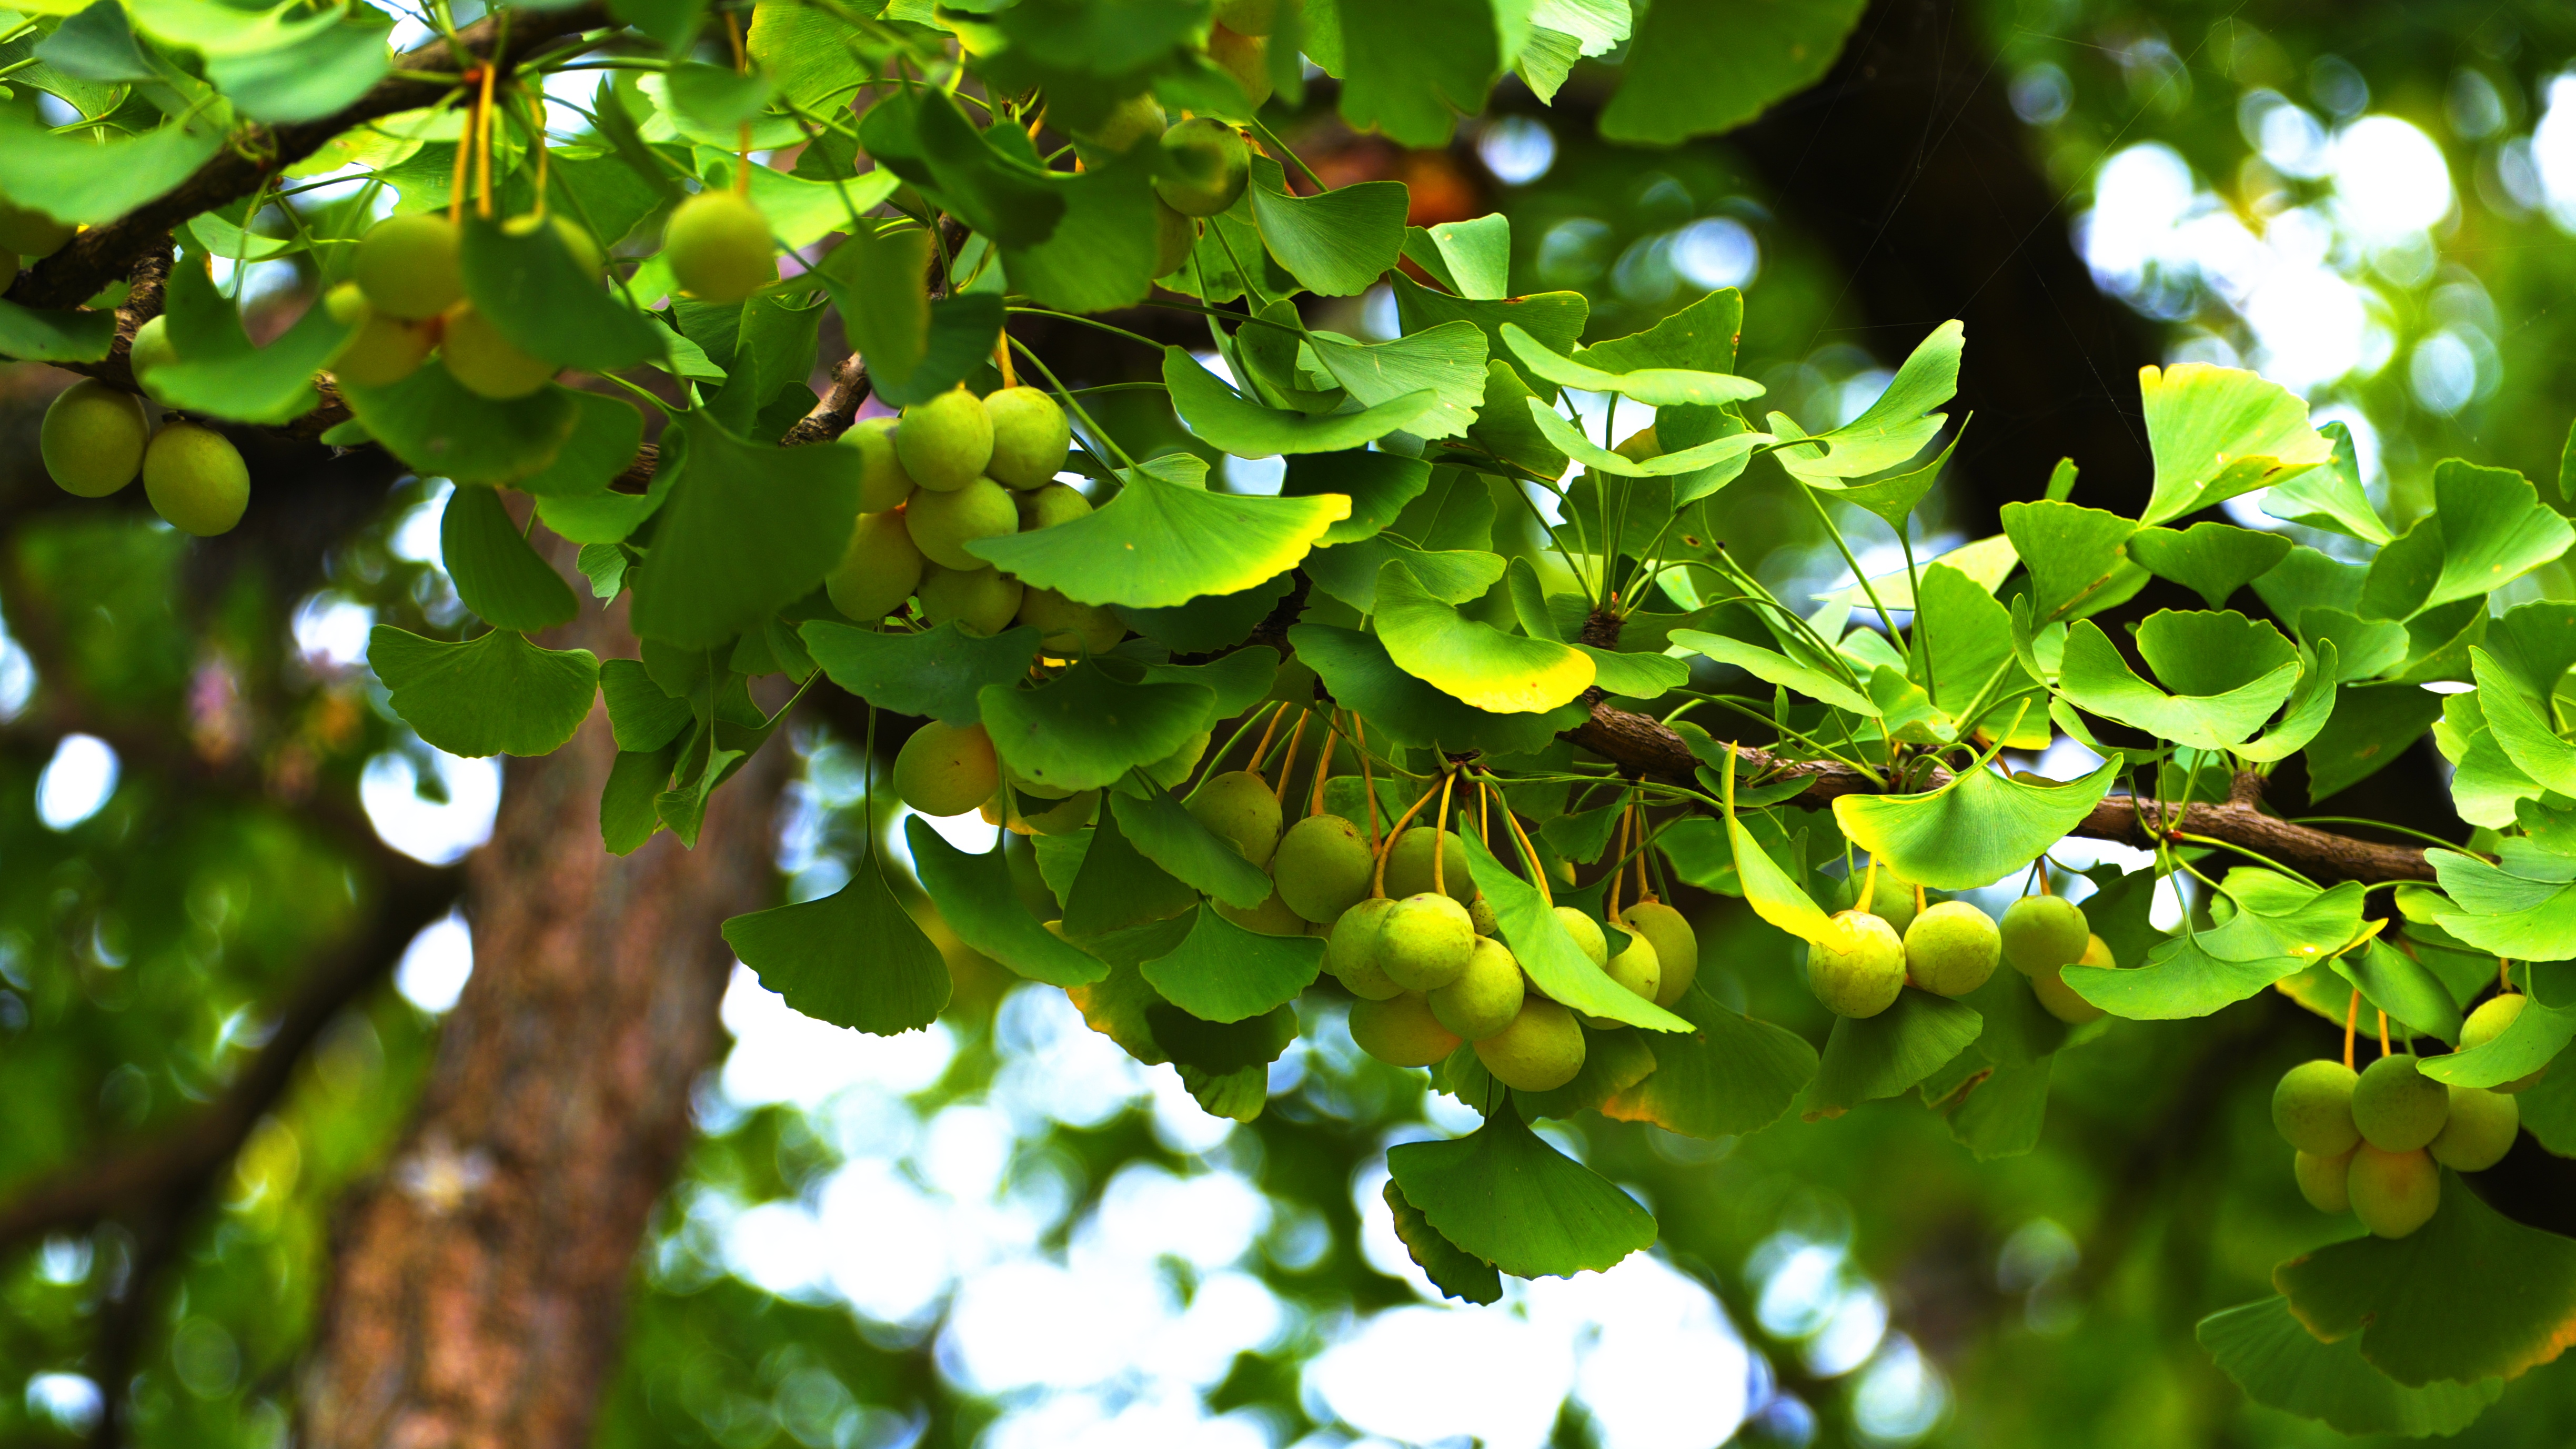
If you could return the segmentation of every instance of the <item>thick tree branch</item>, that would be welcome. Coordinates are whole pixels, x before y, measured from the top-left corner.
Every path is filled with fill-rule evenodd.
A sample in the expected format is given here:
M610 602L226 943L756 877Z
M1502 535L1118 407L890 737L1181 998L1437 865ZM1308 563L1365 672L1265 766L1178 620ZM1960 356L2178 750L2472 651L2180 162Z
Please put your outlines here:
M2225 804L2193 803L2179 810L2159 810L2150 802L2142 813L2161 832L2201 835L2229 842L2319 878L2365 881L2435 879L2423 847L2369 842L2306 827L2263 813L2249 792L2238 789ZM1592 718L1565 737L1607 758L1632 775L1650 774L1685 783L1693 779L1700 763L1680 736L1650 717L1603 704L1595 704ZM1839 796L1879 792L1879 787L1857 771L1831 761L1783 761L1762 750L1747 748L1742 755L1747 763L1776 775L1807 776L1808 788L1788 802L1806 808L1825 808ZM2128 795L2106 797L2072 833L2142 847L2154 845L2157 831L2142 826L2140 804ZM1949 779L1947 771L1934 773L1932 786Z
M335 135L363 122L437 104L456 89L435 81L395 77L380 81L356 102L334 114L313 121L277 126L245 125L232 136L227 146L177 187L114 222L79 233L61 249L21 275L5 295L13 302L39 308L74 308L130 273L138 257L165 241L172 229L194 215L248 197L285 169L313 154ZM393 63L397 72L457 75L488 57L513 68L560 39L612 24L602 3L587 3L553 11L507 10L459 32L465 54L458 55L442 40L398 56Z

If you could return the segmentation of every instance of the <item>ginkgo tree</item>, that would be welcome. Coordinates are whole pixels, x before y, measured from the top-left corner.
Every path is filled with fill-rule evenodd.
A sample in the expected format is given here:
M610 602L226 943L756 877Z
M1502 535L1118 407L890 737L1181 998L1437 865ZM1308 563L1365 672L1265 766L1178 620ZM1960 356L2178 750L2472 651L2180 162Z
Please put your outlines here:
M2206 1319L2202 1342L2253 1398L2359 1432L2455 1428L2563 1345L2576 1314L2576 1243L2505 1219L2450 1176L2494 1163L2521 1131L2576 1154L2576 977L2576 749L2566 714L2576 605L2489 606L2493 591L2566 554L2576 480L2445 461L2427 514L2400 530L2364 494L2351 438L2254 373L2187 362L2138 378L2154 487L2138 518L2080 504L2077 459L2002 510L2002 533L1917 559L1911 522L1970 421L1946 412L1971 353L1958 323L1932 328L1858 417L1810 433L1736 370L1743 299L1721 290L1636 333L1599 336L1580 293L1515 291L1504 217L1413 227L1402 182L1329 185L1259 118L1321 68L1350 126L1437 145L1507 71L1544 101L1580 59L1627 47L1602 134L1652 144L1725 130L1816 78L1857 6L1353 5L1334 0L765 1L748 9L653 0L503 10L398 57L375 14L106 0L32 6L9 80L75 111L72 125L0 108L0 239L28 261L0 305L0 352L85 374L47 424L47 465L75 493L108 494L140 475L174 526L216 534L241 516L240 456L200 422L285 429L452 480L441 551L470 620L452 639L378 627L368 661L419 738L460 756L548 754L604 702L620 755L598 806L603 849L696 838L709 801L813 691L845 691L891 742L912 870L948 928L985 957L1068 994L1090 1024L1223 1117L1255 1117L1310 991L1347 997L1353 1038L1483 1115L1470 1135L1392 1148L1386 1211L1444 1292L1492 1303L1501 1279L1605 1269L1656 1241L1652 1214L1531 1128L1580 1113L1708 1140L1912 1096L1981 1159L2034 1146L2058 1054L2085 1050L2105 1017L2179 1021L2274 989L2342 1029L2343 1058L2285 1082L2277 1106L2303 1192L2371 1230L2278 1267L2275 1297ZM948 970L871 849L838 894L733 919L725 938L798 1011L871 1033L923 1028L949 1003ZM1199 451L1135 457L1022 334L1039 321L1114 333L1205 452L1285 462L1276 497L1224 492ZM1804 947L1807 979L1838 1020L1818 1044L1703 991L1678 885L1729 894ZM2470 845L2393 844L2283 819L2264 786L2295 755L2322 799L2432 733ZM1781 597L1711 534L1703 505L1759 467L1783 475L1853 575L1821 600ZM302 257L323 287L291 327L255 343L229 269ZM622 604L639 657L548 647L546 630ZM1143 304L1196 315L1206 349L1165 346L1094 317ZM1306 302L1388 294L1395 336L1349 336ZM2049 860L2071 835L2142 847L2151 865L2076 873ZM1904 567L1872 573L1842 527L1857 509L1894 529ZM2158 578L2200 597L2125 628L2099 620ZM2322 548L2205 515L2253 493ZM820 396L806 385L827 314L854 348ZM982 811L994 849L962 851L924 818ZM282 238L252 226L268 201L329 187ZM2100 761L2066 780L2033 769L2062 740ZM1959 894L2019 881L2025 897L1995 921ZM1051 909L1033 911L1009 864L1025 849ZM578 589L531 541L577 545ZM899 420L851 426L871 397Z

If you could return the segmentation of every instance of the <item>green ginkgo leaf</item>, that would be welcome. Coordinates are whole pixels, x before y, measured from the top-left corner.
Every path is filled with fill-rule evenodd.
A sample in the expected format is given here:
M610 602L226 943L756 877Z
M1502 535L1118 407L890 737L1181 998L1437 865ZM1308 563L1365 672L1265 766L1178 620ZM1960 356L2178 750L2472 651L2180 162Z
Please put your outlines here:
M1747 1017L1718 1002L1693 985L1672 1008L1693 1025L1693 1032L1656 1037L1650 1046L1656 1066L1651 1075L1600 1103L1601 1114L1614 1120L1648 1122L1672 1132L1706 1140L1749 1134L1773 1123L1786 1112L1817 1070L1817 1052L1805 1039L1784 1028Z
M1225 452L1246 457L1340 451L1358 447L1397 431L1410 429L1443 406L1439 391L1426 387L1358 411L1316 417L1267 407L1238 395L1179 346L1165 350L1163 376L1175 409L1193 434ZM1480 375L1478 401L1483 395Z
M319 399L312 378L330 362L354 329L351 324L335 319L328 307L314 306L266 347L254 347L234 324L222 347L190 351L184 359L152 369L152 386L166 405L231 421L280 426L314 409ZM426 366L420 372L443 372Z
M2455 600L2483 597L2566 552L2576 533L2564 517L2539 503L2535 487L2512 469L2479 467L2455 458L2438 463L2433 473L2434 509L2427 521L2438 520L2441 553L2439 573L2419 607L2429 608Z
M96 362L110 355L116 336L116 316L112 311L37 309L0 299L0 355L28 362Z
M916 815L905 819L905 834L917 878L951 930L969 947L1029 979L1069 988L1100 981L1110 973L1109 965L1047 930L1023 905L999 850L968 855L947 842L926 820Z
M1500 328L1501 338L1525 371L1550 382L1594 392L1614 393L1651 406L1686 405L1715 406L1761 396L1765 390L1761 384L1734 375L1665 368L1641 368L1630 371L1612 371L1578 362L1545 343L1519 325L1507 323Z
M451 754L467 757L548 755L570 739L590 713L598 683L599 661L587 650L550 651L538 647L516 632L495 629L464 643L444 643L381 624L372 630L367 662L389 690L391 707L424 741Z
M1603 1271L1656 1240L1654 1217L1610 1181L1562 1154L1533 1133L1511 1106L1494 1112L1477 1132L1457 1140L1412 1142L1388 1149L1387 1164L1394 1181L1436 1231L1467 1253L1517 1277L1571 1276L1578 1271Z
M2289 390L2250 371L2184 362L2166 368L2142 367L2140 381L2148 438L2155 465L2155 479L2142 526L2162 523L2256 489L2272 486L2333 461L2333 445L2309 425L2307 404Z
M1763 682L1785 687L1837 708L1874 718L1879 712L1876 704L1843 680L1797 662L1776 651L1733 638L1691 629L1675 629L1670 633L1672 642L1716 661L1741 668Z
M2333 455L2330 464L2310 470L2268 490L2259 505L2266 514L2290 522L2341 533L2378 546L2390 542L2394 535L2370 503L2360 481L2357 450L2346 425L2340 421L2323 424L2317 431L2332 445Z
M2532 998L2500 1035L2478 1046L2425 1060L2422 1067L2423 1075L2463 1088L2494 1087L2539 1072L2560 1056L2571 1041L2576 1041L2576 1011L2546 1006Z
M712 647L732 639L816 588L842 555L856 518L861 459L856 450L842 447L784 448L742 440L696 409L678 415L672 427L687 439L679 478L661 512L651 553L631 578L633 626L637 635L687 647Z
M2322 1422L2347 1435L2449 1436L2467 1428L2502 1392L2502 1380L2488 1377L2471 1384L2440 1380L2414 1387L2399 1384L2370 1365L2352 1336L2323 1343L2300 1323L2284 1297L2276 1296L2208 1316L2197 1325L2195 1336L2221 1370L2258 1404Z
M1295 999L1320 974L1326 943L1319 937L1266 935L1234 924L1212 908L1202 906L1182 944L1169 954L1143 962L1142 974L1166 1000L1206 1022L1231 1023L1263 1015Z
M1381 343L1363 343L1329 332L1311 332L1306 342L1322 366L1363 406L1391 406L1427 390L1435 394L1436 404L1407 424L1405 430L1428 440L1462 436L1475 420L1485 394L1488 341L1483 332L1467 321L1452 321Z
M2287 537L2206 521L2183 530L2154 527L2138 529L2126 542L2127 555L2154 575L2172 580L2198 592L2211 609L2221 609L2237 590L2280 563L2293 546Z
M1983 1017L1966 1003L1908 987L1888 1009L1866 1018L1837 1017L1801 1109L1811 1117L1837 1115L1864 1102L1895 1096L1914 1088L1973 1044L1982 1032Z
M987 686L1012 684L1026 675L1040 644L1040 631L1024 625L986 638L964 632L952 621L918 633L884 633L830 620L815 619L799 624L799 634L815 662L835 684L881 709L954 723L980 719L979 692Z
M1387 533L1354 543L1318 549L1308 555L1303 568L1316 588L1365 614L1376 612L1378 579L1387 565L1400 565L1430 595L1446 603L1466 604L1483 597L1503 574L1506 561L1498 554L1482 550L1423 550Z
M2204 1016L2323 961L2352 944L2362 931L2362 887L2346 881L2326 891L2268 870L2240 866L2219 887L2236 912L2220 926L2170 938L2149 952L2144 966L2126 969L2069 965L2061 969L2061 980L2084 998L2114 1015L2140 1020L2173 1020Z
M723 923L723 936L741 961L800 1014L880 1036L927 1028L951 998L952 979L938 948L904 910L886 884L879 861L871 851L841 890L830 896L735 917Z
M1350 498L1350 514L1332 524L1317 542L1317 548L1343 545L1373 537L1392 523L1412 501L1422 495L1431 478L1431 466L1420 459L1369 450L1352 450L1344 452L1294 455L1287 460L1281 495L1299 497L1339 494Z
M1473 324L1487 336L1489 364L1513 369L1516 377L1536 378L1508 361L1511 355L1501 333L1505 326L1516 325L1559 354L1576 348L1589 316L1589 303L1580 292L1556 291L1517 297L1470 298L1422 286L1398 271L1388 276L1402 330L1409 334L1457 321ZM1553 392L1553 387L1541 379L1523 384L1526 390ZM1506 219L1498 212L1485 220L1501 221Z
M2169 668L2180 678L2168 680L2180 693L2168 694L2136 676L2101 629L2089 620L2077 621L2068 633L2058 683L2066 699L2081 708L2189 747L2216 750L2237 746L2252 736L2291 694L2302 673L2295 646L2268 624L2238 615L2161 611L2139 628L2142 654L2154 625L2160 649L2148 659L2162 677Z
M1403 241L1408 202L1405 185L1394 181L1368 181L1334 188L1306 197L1289 191L1282 166L1265 154L1254 152L1248 193L1252 214L1268 252L1307 290L1321 296L1355 296L1366 291L1396 264Z
M2477 686L2476 702L2499 747L2517 769L2545 788L2562 795L2576 795L2576 745L2560 738L2548 715L2549 702L2530 696L2520 678L2503 667L2484 649L2472 648L2469 652Z
M1138 851L1113 814L1103 813L1094 827L1074 838L1083 844L1079 866L1068 888L1061 892L1063 907L1060 929L1096 953L1114 959L1114 951L1098 939L1188 914L1199 906L1199 894Z
M1532 983L1551 999L1579 1012L1661 1032L1690 1031L1692 1023L1618 985L1577 946L1538 888L1504 867L1474 830L1460 830L1475 883L1494 910L1500 933Z
M1132 770L1170 756L1204 727L1215 698L1212 690L1194 683L1124 683L1094 661L1084 660L1035 689L990 684L979 690L980 715L995 748L1024 781L1069 792L1108 787Z
M503 337L530 355L560 365L601 373L664 357L670 334L604 288L595 272L573 257L555 228L534 217L506 221L468 217L462 225L461 266L467 291L477 309Z
M1902 876L1940 890L1966 890L1990 884L2026 867L2083 821L2119 776L2121 761L2114 757L2078 780L2053 786L2012 778L1983 767L1967 771L1937 790L1917 795L1845 795L1833 801L1834 818L1854 844L1889 862Z
M1406 1199L1399 1184L1390 1176L1381 1193L1392 1214L1396 1233L1412 1259L1447 1297L1478 1304L1491 1304L1500 1300L1502 1290L1495 1266L1463 1250L1433 1229L1425 1216Z
M423 473L465 481L503 483L544 469L563 448L580 421L581 411L566 389L551 384L528 396L504 402L481 398L457 384L442 365L432 361L391 386L371 387L343 383L341 394L370 435L396 457Z
M1120 835L1141 855L1178 880L1208 896L1245 911L1259 907L1274 890L1271 880L1260 868L1252 865L1232 842L1214 834L1170 792L1157 789L1141 795L1120 791L1105 796L1109 815L1115 819Z
M2332 640L2320 639L2311 651L2303 652L2301 677L2277 722L2261 738L2238 747L2237 754L2256 763L2272 763L2286 758L2315 740L2332 717L2338 692L2338 651Z
M1594 471L1625 477L1665 477L1694 472L1748 456L1755 447L1775 440L1770 435L1748 431L1724 436L1690 447L1636 462L1592 441L1574 424L1541 399L1532 396L1524 402L1530 418L1551 446Z
M1562 731L1578 726L1590 711L1577 702L1543 713L1496 713L1472 707L1397 667L1379 636L1306 621L1291 628L1289 639L1299 660L1314 669L1336 702L1366 719L1372 743L1383 735L1396 743L1505 755L1526 753L1546 747Z
M455 487L442 514L440 535L441 558L466 608L497 628L527 633L572 620L579 606L567 583L530 546L491 487L468 485Z
M1153 608L1178 607L1199 596L1232 594L1253 588L1296 566L1334 523L1349 516L1350 498L1335 493L1301 497L1252 497L1187 488L1139 470L1129 472L1119 496L1091 514L1046 528L972 542L968 550L1032 586L1052 589L1082 603Z
M1498 713L1538 713L1569 704L1594 683L1596 669L1590 657L1563 643L1508 634L1488 624L1467 618L1424 587L1401 562L1391 562L1382 569L1376 592L1376 631L1397 666L1472 707Z
M2552 961L2576 959L2576 885L2568 872L2552 871L2545 879L2516 873L2489 861L2460 852L2436 849L2425 852L2453 908L2438 915L2440 929L2476 948L2507 959Z
M1806 447L1783 451L1781 462L1792 474L1807 479L1865 477L1911 460L1938 435L1947 415L1931 411L1954 398L1964 339L1964 325L1956 319L1943 323L1910 353L1879 398L1853 421L1805 439Z
M2344 610L2317 606L2299 612L2293 621L2301 638L2313 644L2333 646L2337 654L2336 677L2339 684L2379 677L2404 661L2410 639L2404 626L2389 620L2365 619Z

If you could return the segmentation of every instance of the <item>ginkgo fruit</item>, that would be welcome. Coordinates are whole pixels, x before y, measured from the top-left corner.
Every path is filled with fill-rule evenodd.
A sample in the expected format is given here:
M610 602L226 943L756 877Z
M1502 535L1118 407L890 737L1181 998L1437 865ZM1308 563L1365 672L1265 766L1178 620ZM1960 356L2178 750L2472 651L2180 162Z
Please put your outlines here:
M1350 819L1322 812L1296 822L1281 835L1270 866L1281 896L1303 919L1320 923L1334 922L1368 893L1373 874L1373 856L1361 831Z
M2514 1097L2486 1089L2448 1086L2446 1123L2426 1148L2436 1162L2461 1172L2482 1171L2499 1163L2512 1147L2519 1132L2519 1107Z
M1892 1006L1903 988L1906 973L1903 943L1886 920L1862 911L1842 911L1830 917L1820 938L1810 943L1807 976L1812 992L1829 1010L1840 1016L1863 1018L1877 1015Z
M1952 900L1935 903L1918 915L1902 934L1908 971L1915 984L1928 991L1950 997L1963 996L1983 986L2000 963L2000 933L1994 920L1971 902Z
M2459 1040L2459 1050L2466 1051L2486 1044L2500 1037L2521 1014L2529 999L2521 993L2509 993L2490 998L2471 1011L2463 1024ZM2516 1094L2526 1090L2544 1077L2550 1069L2545 1065L2528 1074L2490 1089L2504 1094Z
M1357 902L1335 920L1327 935L1326 967L1353 995L1364 1000L1383 1000L1403 990L1385 975L1377 963L1378 938L1386 914L1396 903L1387 897L1372 897Z
M1886 921L1902 937L1916 915L1916 885L1882 861L1878 865L1873 878L1866 868L1845 882L1844 890L1853 908L1863 910ZM1857 899L1864 882L1870 885L1870 900L1865 904Z
M893 417L877 417L859 420L841 435L839 442L856 450L861 456L860 507L863 513L882 513L906 502L914 493L917 486L903 467L891 437L897 423Z
M1003 387L982 400L994 439L986 473L995 480L1018 490L1036 490L1053 483L1070 453L1071 427L1066 413L1049 394L1030 386Z
M2318 1211L2339 1215L2350 1210L2349 1169L2354 1150L2348 1149L2340 1154L2322 1155L2300 1150L2294 1154L2293 1177L2303 1198Z
M1243 136L1232 125L1210 116L1197 116L1178 124L1162 134L1163 172L1152 183L1155 193L1176 212L1195 217L1213 216L1229 209L1245 190L1249 174L1249 151Z
M1430 991L1452 983L1465 971L1477 939L1467 910L1446 895L1426 892L1399 899L1383 918L1377 944L1376 965L1388 978L1408 991Z
M1018 516L1009 491L988 479L978 478L953 491L933 491L926 487L912 496L903 513L915 543L929 560L947 568L965 570L986 567L987 561L968 551L964 545L981 539L1008 536L1018 532Z
M1516 1090L1536 1092L1553 1090L1573 1080L1582 1070L1586 1053L1584 1031L1572 1012L1552 1000L1534 994L1526 996L1519 1014L1503 1029L1473 1043L1478 1059L1495 1079Z
M1118 644L1127 633L1122 619L1109 608L1076 602L1051 589L1030 588L1025 592L1016 622L1040 628L1044 648L1057 653L1104 652Z
M378 313L355 283L343 283L329 291L323 300L332 318L352 325L353 330L328 365L334 377L342 383L366 387L389 387L415 372L437 343L429 327ZM140 358L141 335L138 331L137 354Z
M926 561L916 590L925 619L933 628L953 620L963 632L988 638L1012 626L1024 597L1023 583L990 567L957 570Z
M1282 811L1270 785L1257 773L1239 770L1216 775L1203 782L1185 804L1191 815L1212 833L1232 844L1246 860L1259 867L1268 865L1280 840Z
M1245 35L1266 37L1274 33L1279 0L1217 0L1213 13L1216 23Z
M458 301L443 315L440 349L446 369L459 385L484 398L502 401L528 396L544 388L559 370L555 364L528 353L507 339L470 301Z
M897 752L892 777L898 797L919 814L936 817L960 815L975 809L999 788L999 766L990 737L981 723L956 726L932 719L918 727Z
M1553 913L1584 956L1596 966L1606 969L1609 961L1607 939L1599 923L1575 907L1559 905L1553 908Z
M1613 982L1644 1000L1654 1001L1662 983L1660 960L1652 943L1641 935L1629 933L1626 945L1610 956L1603 969ZM1597 1029L1610 1029L1620 1024L1615 1020L1578 1012L1579 1019L1587 1026Z
M440 316L464 297L460 234L445 216L431 212L390 217L374 225L360 242L352 262L352 275L377 313L404 321L423 321Z
M752 201L728 189L709 188L686 199L674 211L665 229L663 255L680 287L702 300L721 303L741 301L778 279L774 248L766 218Z
M1090 515L1094 510L1088 499L1078 490L1059 482L1051 482L1035 490L1016 494L1016 504L1023 532L1046 528Z
M176 347L168 337L166 316L156 315L138 326L129 345L130 367L146 394L160 400L160 395L151 383L150 374L159 368L174 364L179 360Z
M2270 1108L2276 1131L2294 1148L2324 1158L2345 1154L2361 1138L2351 1110L2358 1074L2338 1060L2316 1059L2293 1066L2275 1085Z
M1261 904L1248 910L1220 901L1215 903L1217 914L1237 925L1260 934L1279 936L1301 936L1307 934L1309 923L1286 905L1275 887Z
M2085 998L2064 981L2061 968L2054 968L2028 977L2031 989L2042 1006L2051 1016L2069 1025L2083 1025L2107 1016L2106 1011Z
M904 408L893 432L894 446L906 472L923 490L942 493L963 490L982 478L994 452L993 423L982 401L961 386Z
M1525 979L1515 956L1499 942L1479 936L1473 943L1468 964L1457 979L1426 994L1430 1009L1443 1026L1466 1040L1478 1040L1505 1029L1518 1015L1525 997Z
M2090 927L2081 909L2061 896L2023 896L2006 909L1998 928L2003 957L2029 976L2054 975L2059 967L2077 962L2085 952L2090 936Z
M1211 29L1207 47L1209 58L1233 77L1242 88L1250 104L1256 108L1267 102L1274 90L1269 71L1267 38L1238 32L1221 24Z
M1500 933L1498 918L1489 899L1480 894L1468 903L1471 921L1478 935L1488 937L1498 937Z
M1347 1023L1354 1042L1373 1058L1401 1067L1427 1067L1444 1060L1464 1043L1437 1020L1419 992L1405 992L1383 1000L1360 999L1351 1006Z
M1616 924L1650 942L1654 946L1660 971L1660 983L1654 997L1656 1004L1669 1008L1689 989L1697 973L1699 948L1695 930L1681 912L1659 900L1648 899L1626 906Z
M75 233L74 227L57 221L44 213L0 199L0 251L15 257L45 258L61 248Z
M1156 223L1156 247L1155 274L1158 278L1172 275L1187 263L1197 240L1198 224L1194 219L1176 211L1157 196L1154 200Z
M238 524L247 506L251 486L247 466L237 448L219 432L190 422L167 422L149 442L140 468L148 500L157 514L180 531L202 537L224 534Z
M82 379L58 395L48 407L39 430L40 455L48 475L65 491L81 497L105 497L130 483L139 473L150 429L142 399L94 379Z
M1411 825L1398 835L1388 853L1385 881L1388 894L1401 896L1434 890L1433 849L1439 846L1441 886L1446 894L1464 904L1475 896L1475 887L1463 842L1455 831L1438 830L1426 825Z
M2439 1208L2440 1172L2427 1153L2420 1149L2391 1152L2365 1141L2354 1150L2346 1177L2351 1209L2372 1234L2385 1238L2404 1238L2423 1226Z
M1150 93L1138 93L1113 104L1101 121L1080 133L1086 143L1113 152L1126 152L1140 142L1158 137L1168 128L1164 109Z
M825 578L826 593L835 608L854 621L872 625L900 608L921 584L926 564L899 511L861 513L839 563Z
M2351 1117L2363 1140L2387 1153L2403 1153L2427 1146L2443 1129L2449 1110L2449 1094L2446 1085L2421 1074L2417 1059L2409 1054L2385 1054L2363 1069L2353 1087L2350 1104Z

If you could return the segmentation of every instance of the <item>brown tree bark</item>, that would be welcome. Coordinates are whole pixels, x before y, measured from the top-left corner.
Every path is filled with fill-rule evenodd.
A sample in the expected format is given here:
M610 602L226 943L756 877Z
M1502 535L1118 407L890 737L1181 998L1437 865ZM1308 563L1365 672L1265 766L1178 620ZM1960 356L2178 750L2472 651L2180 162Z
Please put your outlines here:
M712 799L694 852L665 833L623 860L603 851L596 807L616 751L603 710L551 757L510 761L494 835L468 864L475 972L444 1028L431 1085L393 1165L344 1212L321 1332L306 1372L301 1443L317 1449L575 1449L588 1443L597 1402L619 1354L637 1244L692 1135L691 1089L721 1042L717 1010L733 959L717 930L725 917L771 903L771 817L785 774L783 749L764 750ZM585 618L576 641L603 655L633 653L620 608L613 619Z

